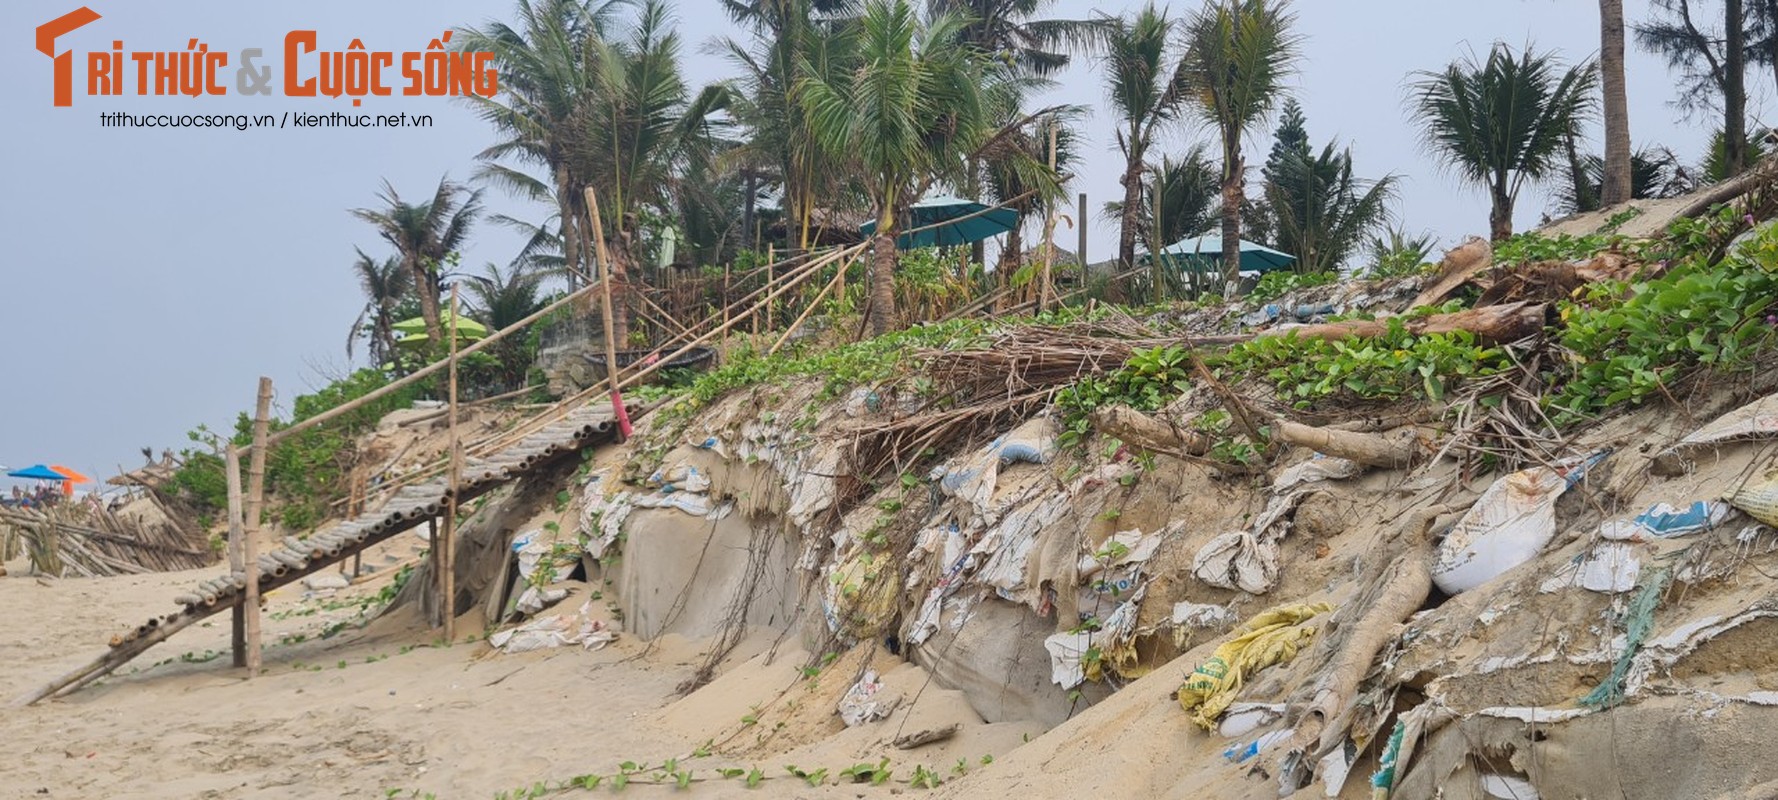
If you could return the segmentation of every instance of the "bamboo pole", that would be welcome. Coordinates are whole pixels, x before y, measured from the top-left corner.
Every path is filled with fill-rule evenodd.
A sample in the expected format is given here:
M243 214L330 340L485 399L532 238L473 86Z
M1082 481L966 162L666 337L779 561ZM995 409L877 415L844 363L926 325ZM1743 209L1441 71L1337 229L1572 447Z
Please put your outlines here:
M225 447L225 471L226 483L229 545L228 549L231 573L246 574L252 561L247 558L242 512L242 490L238 447L231 442ZM247 667L246 603L234 605L232 613L232 650L234 667Z
M266 454L270 444L269 437L270 408L273 391L272 379L262 376L260 380L253 429L253 443L249 463L247 495L244 505L245 518L243 528L243 563L249 565L257 563L257 541L264 502ZM259 587L257 577L250 569L242 603L244 615L243 629L246 646L245 662L250 679L258 676L261 668L261 624L259 612Z
M716 337L727 333L730 328L751 316L755 316L764 303L796 288L821 269L839 259L856 257L867 248L869 244L859 244L829 254L784 276L784 284L769 292L765 298L746 309L719 328L700 335L669 354L618 382L618 388L627 387L658 371L674 360ZM504 446L498 443L514 441L557 419L569 408L596 398L602 389L597 384L553 404L551 408L499 436L484 449L497 450ZM762 289L750 294L757 295Z
M606 376L614 415L618 421L618 442L624 441L630 433L629 421L621 405L621 396L619 392L619 368L614 326L613 294L610 284L612 268L604 237L595 188L589 185L585 190L586 201L589 208L599 269L603 278L602 317L604 332L606 363Z
M449 360L440 360L355 400L303 420L273 434L268 443L275 445L290 436L314 427L388 396L393 392L411 385L423 378L450 367ZM599 286L590 284L548 305L529 316L497 331L461 350L456 357L461 358L481 350L524 328L576 300L600 290Z
M451 300L453 327L451 334L449 356L451 365L448 378L447 421L450 460L446 509L441 540L438 546L440 550L440 598L446 643L454 642L454 558L453 545L461 467L461 443L459 438L457 397L458 391L457 340L455 321L459 312L459 287L453 282Z
M1054 248L1055 215L1053 207L1046 210L1045 235L1045 252L1037 306L1040 312L1048 310L1052 292L1052 271ZM1048 165L1051 174L1055 173L1057 157L1057 135L1058 127L1052 118L1049 128Z
M839 266L836 276L811 300L803 311L790 325L768 351L768 356L776 353L801 326L816 308L827 294L843 283L845 271L849 268L852 262L848 261Z
M767 262L767 283L771 283L775 278L775 268L773 262L775 255L775 245L768 244ZM772 330L775 326L775 303L768 302L765 311L765 330Z

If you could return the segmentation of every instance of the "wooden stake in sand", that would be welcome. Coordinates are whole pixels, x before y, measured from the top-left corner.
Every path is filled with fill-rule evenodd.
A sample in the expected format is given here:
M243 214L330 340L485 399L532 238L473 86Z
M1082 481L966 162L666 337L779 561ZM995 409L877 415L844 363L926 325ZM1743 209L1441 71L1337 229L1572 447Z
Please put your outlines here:
M245 664L250 678L257 677L261 668L261 629L259 611L259 589L257 572L253 569L258 557L257 540L264 501L265 466L273 388L271 378L262 376L260 380L253 429L253 441L249 464L247 497L244 505L243 548L243 564L248 566L248 576L242 601L246 650Z
M460 311L458 286L453 282L451 297L451 326L449 356L451 364L448 379L447 419L450 463L445 515L441 539L437 545L439 552L440 605L447 645L454 641L454 563L453 542L461 468L461 444L458 431L458 396L457 322Z
M241 480L238 447L230 442L225 449L225 472L227 499L228 552L231 572L244 575L248 573L248 565L256 563L246 557L246 547L243 521ZM232 641L233 663L236 667L247 667L247 649L245 603L234 605L232 616ZM253 589L257 591L256 581Z
M602 314L605 340L606 374L612 404L618 427L618 443L626 440L631 432L629 420L623 409L619 389L619 368L615 338L611 263L606 247L596 193L593 187L589 186L585 190L586 200L589 210L603 289Z

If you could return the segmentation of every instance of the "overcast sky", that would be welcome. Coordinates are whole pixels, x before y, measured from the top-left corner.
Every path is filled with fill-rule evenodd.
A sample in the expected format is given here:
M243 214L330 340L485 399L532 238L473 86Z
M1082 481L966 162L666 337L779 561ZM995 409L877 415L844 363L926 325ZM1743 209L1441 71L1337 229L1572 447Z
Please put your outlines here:
M100 113L323 113L353 110L348 99L236 95L233 56L224 76L228 97L84 97L84 55L121 39L125 50L183 50L191 37L231 54L256 46L276 57L287 30L315 29L325 50L361 37L370 50L419 50L445 29L511 15L511 3L462 0L271 3L87 1L104 18L62 38L57 47L76 51L76 94L72 108L52 108L51 60L32 49L33 28L76 8L79 0L12 0L0 5L6 121L0 127L9 190L0 195L0 315L7 357L0 371L0 463L16 468L41 461L66 464L100 478L141 464L138 447L184 447L186 431L202 422L221 429L253 401L257 376L272 376L285 414L293 398L348 370L343 343L362 302L349 267L355 244L380 255L381 242L346 210L369 205L383 177L414 200L425 199L442 175L465 180L493 133L464 106L443 98L371 98L363 112L432 114L433 128L395 130L135 130L100 127ZM1446 246L1486 228L1486 199L1444 173L1420 150L1403 109L1407 77L1498 41L1558 50L1572 63L1595 55L1598 41L1597 4L1591 0L1304 0L1295 4L1305 52L1294 84L1316 149L1331 138L1351 145L1360 174L1401 176L1397 218L1410 229L1434 232ZM1628 76L1633 141L1670 146L1689 162L1701 158L1709 122L1683 119L1673 107L1673 82L1661 62L1632 48ZM1092 106L1079 189L1095 208L1117 194L1121 169L1097 64L1078 59L1046 101ZM682 0L677 5L689 79L695 85L724 78L728 66L700 46L729 27L715 0ZM483 227L462 256L466 268L510 260L518 240L506 231ZM1079 17L1134 8L1138 3L1058 0L1053 16ZM1117 229L1096 218L1089 221L1091 259L1111 256ZM1764 70L1750 74L1751 114L1762 124L1773 90ZM489 209L535 220L545 211L489 191ZM1549 204L1540 190L1520 200L1518 226L1534 225ZM1167 134L1162 151L1177 152L1214 134L1186 127ZM1249 164L1262 163L1270 138L1261 134L1249 144ZM1645 0L1626 1L1631 21L1648 16ZM1175 16L1195 6L1176 2Z

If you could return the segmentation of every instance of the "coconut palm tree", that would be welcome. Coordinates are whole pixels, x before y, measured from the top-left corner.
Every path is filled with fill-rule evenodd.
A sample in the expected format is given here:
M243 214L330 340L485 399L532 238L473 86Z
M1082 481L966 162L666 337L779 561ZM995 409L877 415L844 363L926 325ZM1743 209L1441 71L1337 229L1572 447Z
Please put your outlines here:
M1671 68L1681 73L1679 106L1688 111L1711 107L1719 99L1726 134L1725 165L1728 175L1740 174L1749 163L1746 147L1746 110L1745 67L1749 54L1745 39L1749 20L1742 0L1724 0L1722 23L1720 30L1698 19L1691 0L1653 0L1652 5L1661 13L1649 22L1633 26L1638 44L1645 50L1663 56ZM1761 0L1755 0L1755 10L1760 11Z
M475 178L501 186L517 196L538 201L553 200L562 226L562 253L570 274L590 274L584 204L579 190L588 178L576 173L568 155L576 133L568 124L592 91L590 74L584 67L591 50L590 43L606 38L624 4L618 0L517 0L515 25L492 21L479 28L458 29L454 45L464 51L491 52L500 75L501 94L492 98L471 95L466 98L504 137L477 156L484 163ZM540 180L505 162L544 167L547 178Z
M1118 260L1125 269L1135 264L1135 245L1145 227L1141 217L1144 193L1143 176L1148 168L1148 152L1162 126L1176 119L1187 95L1179 58L1170 45L1177 23L1151 3L1130 17L1099 17L1105 31L1104 77L1111 104L1118 118L1114 134L1126 164L1120 182L1124 190L1121 211Z
M965 180L970 157L995 134L991 116L998 83L984 66L980 51L959 42L963 19L946 13L923 22L907 0L870 0L855 30L839 33L850 41L836 44L832 52L850 54L849 68L829 71L808 67L796 85L814 134L831 157L849 163L870 196L877 224L873 244L870 325L877 335L887 332L895 318L893 273L897 259L895 242L908 206L938 179Z
M1516 56L1505 44L1495 44L1485 59L1478 62L1473 55L1435 72L1421 72L1411 88L1410 106L1427 148L1466 181L1486 187L1490 198L1490 234L1495 241L1511 236L1513 208L1519 192L1527 182L1545 179L1565 164L1565 141L1592 112L1597 73L1589 62L1566 70L1553 55L1533 53L1530 49Z
M1295 16L1289 12L1287 0L1214 0L1187 20L1184 28L1187 45L1183 61L1183 75L1203 119L1217 129L1222 143L1222 237L1225 295L1233 296L1238 286L1241 211L1244 200L1245 166L1242 144L1244 134L1263 123L1284 93L1284 80L1291 72L1300 47L1300 38L1292 32Z
M402 304L409 296L412 285L412 275L395 256L378 261L355 247L357 258L353 264L353 270L365 295L366 302L353 324L346 345L347 359L352 358L355 342L360 338L368 339L368 357L374 366L386 363L394 352L396 343L393 327Z
M352 209L351 214L372 225L395 250L403 269L411 276L430 343L434 346L443 340L440 322L441 268L462 246L481 209L479 191L471 191L446 179L440 181L431 200L416 204L405 202L386 179L378 196L383 207Z
M762 177L782 187L782 208L787 222L787 246L802 249L809 247L812 220L818 201L835 202L843 169L832 161L816 141L806 111L795 94L801 69L826 70L837 62L825 51L831 32L855 18L856 0L724 0L724 7L735 22L752 30L750 39L723 37L711 45L739 70L729 111L745 134L728 156L728 161L744 170L751 185ZM745 228L751 225L752 198L748 200Z
M1030 115L1010 104L996 112L995 118L1003 131L981 155L985 196L992 202L1007 204L1017 215L1017 221L1007 235L995 272L999 288L1004 288L1024 259L1023 230L1028 219L1036 213L1053 211L1066 200L1066 175L1079 158L1079 136L1073 124L1083 111L1071 108L1047 115L1047 123L1032 125L1021 124ZM1056 128L1056 170L1049 169L1049 128L1053 124ZM1003 100L1017 100L1015 93L1007 93Z
M1632 197L1632 158L1625 73L1625 29L1623 0L1599 0L1601 21L1600 73L1603 92L1603 122L1605 138L1604 177L1600 198L1603 205L1607 207L1625 202Z
M1022 75L1041 78L1051 76L1068 66L1071 51L1091 50L1106 32L1103 18L1083 20L1057 20L1036 18L1055 0L928 0L929 15L949 13L966 18L960 34L964 41L996 57Z
M1649 148L1637 149L1631 160L1632 174L1630 199L1654 199L1675 197L1696 189L1696 183L1676 155L1665 147ZM1570 180L1556 191L1556 200L1559 208L1566 213L1592 212L1601 208L1602 187L1605 176L1605 161L1599 155L1579 155L1570 169Z
M1269 204L1276 219L1276 245L1298 257L1297 270L1305 273L1337 271L1370 233L1389 221L1388 202L1394 196L1395 176L1385 176L1372 182L1355 179L1350 150L1339 150L1330 142L1317 157L1288 156L1268 183Z

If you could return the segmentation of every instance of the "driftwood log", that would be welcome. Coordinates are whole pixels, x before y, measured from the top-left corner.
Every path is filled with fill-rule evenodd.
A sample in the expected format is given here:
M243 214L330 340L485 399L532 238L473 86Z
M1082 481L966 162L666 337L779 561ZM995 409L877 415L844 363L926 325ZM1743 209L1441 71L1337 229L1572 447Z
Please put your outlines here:
M1434 315L1406 321L1405 328L1414 335L1424 335L1468 331L1485 343L1499 343L1515 341L1536 334L1544 328L1549 310L1548 305L1517 302ZM1347 320L1338 322L1273 329L1260 333L1260 337L1294 335L1300 339L1319 339L1335 341L1350 337L1368 338L1386 334L1389 328L1388 320Z
M1410 466L1425 453L1421 445L1419 433L1414 427L1406 426L1381 433L1367 433L1309 426L1278 418L1272 425L1273 439L1284 444L1307 447L1323 454L1345 458L1369 466L1392 468L1402 468Z
M1492 252L1489 242L1479 238L1473 238L1447 252L1434 279L1410 302L1410 308L1441 303L1458 288L1491 266Z
M1424 604L1432 589L1432 532L1439 517L1457 510L1444 504L1417 509L1398 531L1399 543L1391 543L1397 554L1347 607L1357 612L1341 627L1345 629L1304 700L1293 698L1294 734L1278 752L1273 774L1282 776L1284 786L1306 786L1309 769L1343 740L1355 709L1358 690L1379 654L1400 634L1402 623Z
M1213 442L1211 437L1201 432L1185 429L1125 406L1111 406L1095 410L1091 416L1094 427L1101 433L1143 449L1162 452L1175 451L1197 456L1210 452Z

